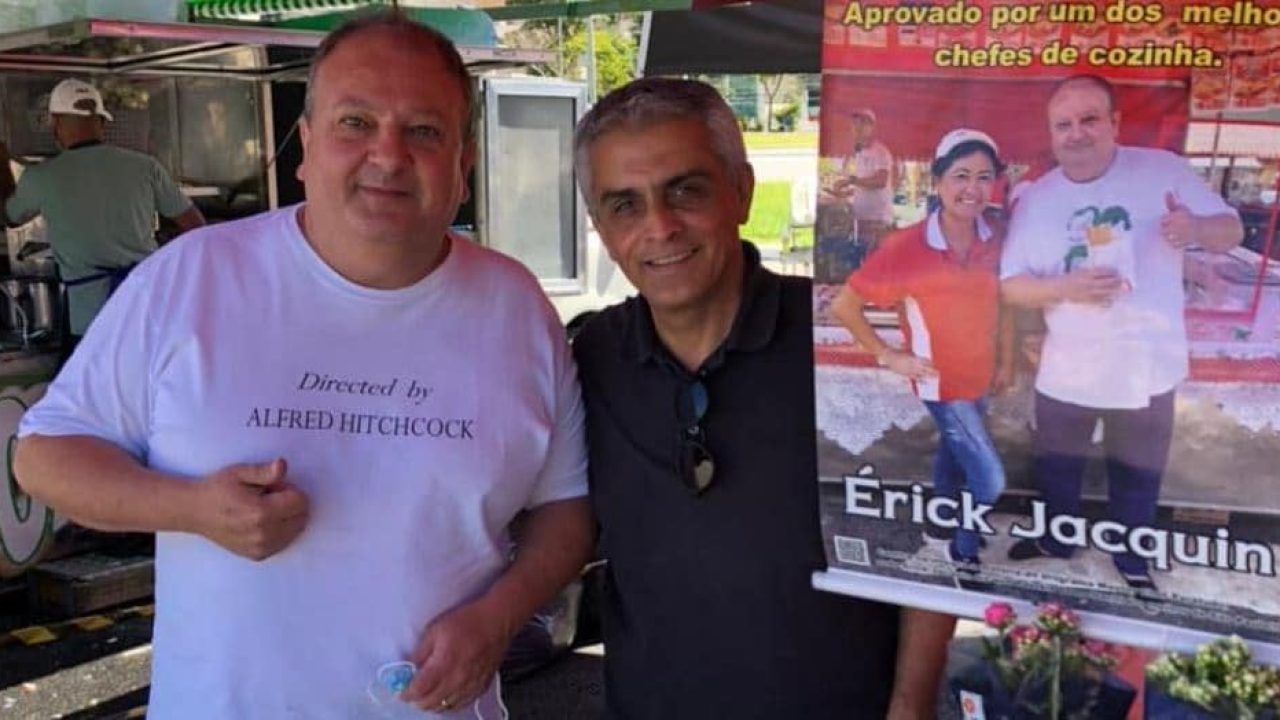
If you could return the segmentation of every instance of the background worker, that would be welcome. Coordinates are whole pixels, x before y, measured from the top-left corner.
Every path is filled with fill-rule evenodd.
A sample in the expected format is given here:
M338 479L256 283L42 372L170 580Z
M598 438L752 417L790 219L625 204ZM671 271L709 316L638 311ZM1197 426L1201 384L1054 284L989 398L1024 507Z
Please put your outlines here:
M48 236L61 279L66 286L70 336L64 344L64 356L68 356L108 297L133 267L158 247L154 235L157 213L171 219L182 232L205 224L202 214L180 190L163 166L152 156L105 143L106 123L113 119L96 87L77 79L64 80L54 87L49 100L49 116L55 140L62 151L52 159L27 168L15 184L8 148L0 141L0 201L7 226L21 225L40 215L47 222Z

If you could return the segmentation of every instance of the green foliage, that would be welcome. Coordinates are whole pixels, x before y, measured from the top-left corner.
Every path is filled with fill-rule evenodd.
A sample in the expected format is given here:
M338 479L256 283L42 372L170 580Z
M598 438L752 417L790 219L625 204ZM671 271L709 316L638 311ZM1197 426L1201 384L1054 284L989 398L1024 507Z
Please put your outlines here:
M783 103L774 109L773 115L779 130L788 131L793 130L796 124L800 110L799 104L793 103Z
M594 35L596 66L596 87L597 97L601 97L608 92L621 86L635 78L637 47L636 41L628 35L607 29L595 29ZM565 39L563 48L569 58L577 59L579 67L588 48L588 35L586 26L582 25ZM580 70L585 78L585 69Z
M597 97L634 79L639 39L639 24L632 15L599 15L591 18L591 23L579 18L539 19L509 23L502 41L508 46L556 50L557 60L547 66L540 66L530 69L537 74L580 80L587 79L588 26L594 28ZM535 4L540 0L508 0L508 4Z
M1251 720L1263 710L1280 711L1280 672L1275 668L1253 664L1249 648L1238 636L1216 640L1203 646L1192 656L1173 653L1164 655L1146 668L1147 680L1159 686L1171 697L1197 706L1218 716Z
M780 243L790 219L791 182L787 181L764 181L757 182L748 222L741 227L740 236L760 244L775 245Z

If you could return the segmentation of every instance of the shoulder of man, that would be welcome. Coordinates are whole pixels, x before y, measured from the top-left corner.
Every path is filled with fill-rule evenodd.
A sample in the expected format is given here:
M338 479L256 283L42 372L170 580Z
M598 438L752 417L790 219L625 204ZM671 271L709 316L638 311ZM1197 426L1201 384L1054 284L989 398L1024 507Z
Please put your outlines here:
M457 252L463 265L463 272L472 276L493 278L495 282L484 287L490 287L499 295L493 300L514 299L519 306L544 312L551 307L539 280L529 268L517 260L501 252L484 246L456 233L450 233L454 243L453 252ZM537 299L537 303L529 302L530 298Z
M287 214L297 211L294 206L258 213L250 216L229 221L209 224L188 230L149 255L139 266L139 270L148 265L156 265L156 271L163 272L162 268L176 270L191 264L197 268L206 263L205 267L233 267L245 256L252 255L247 262L260 262L262 253L270 251L281 244L266 241L284 238L283 222L288 221Z
M604 308L585 321L573 341L573 348L575 359L583 373L588 374L601 364L612 358L621 358L628 327L634 314L647 311L638 296L632 296L621 302Z
M157 158L147 153L108 142L104 142L86 150L91 150L95 155L109 157L113 159L128 162L135 162L148 165L157 165L163 167Z
M1120 151L1125 162L1130 164L1162 171L1169 169L1177 171L1190 171L1190 164L1185 157L1172 151L1162 148L1135 146L1120 146Z

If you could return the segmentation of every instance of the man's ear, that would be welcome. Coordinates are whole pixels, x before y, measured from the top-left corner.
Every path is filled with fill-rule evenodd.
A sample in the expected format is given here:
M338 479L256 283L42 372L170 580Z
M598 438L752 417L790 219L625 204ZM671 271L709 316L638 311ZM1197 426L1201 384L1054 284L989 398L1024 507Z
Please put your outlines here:
M739 169L737 180L737 191L740 205L738 222L740 226L746 223L750 213L754 192L755 181L753 168L749 162L745 162Z
M305 174L307 151L310 135L309 122L304 114L297 119L297 125L302 153L302 159L295 171L295 175L296 179L305 184Z
M462 150L460 160L460 170L459 181L461 185L460 190L460 203L465 203L469 201L471 197L470 186L468 181L472 174L478 153L476 141L472 140L465 143Z

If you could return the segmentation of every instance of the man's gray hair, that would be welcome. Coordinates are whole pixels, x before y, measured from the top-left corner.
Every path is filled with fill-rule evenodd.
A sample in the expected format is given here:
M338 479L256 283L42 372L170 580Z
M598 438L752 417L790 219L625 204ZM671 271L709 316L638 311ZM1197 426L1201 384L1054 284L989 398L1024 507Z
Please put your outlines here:
M396 34L403 40L417 43L434 51L442 60L447 70L458 81L465 106L463 138L467 142L474 138L478 111L472 80L456 47L450 38L436 29L415 21L399 9L381 9L360 13L340 25L328 34L320 44L311 60L308 73L303 115L309 119L313 108L313 95L320 66L344 42L367 31L381 31ZM387 72L402 72L401 68L387 68Z
M615 90L600 100L577 124L574 141L574 165L581 191L589 207L592 202L592 192L589 157L591 146L602 136L615 130L640 130L671 121L696 120L706 127L710 135L712 152L720 159L731 181L736 183L748 162L741 132L733 112L720 94L711 86L700 81L666 78L641 78Z

